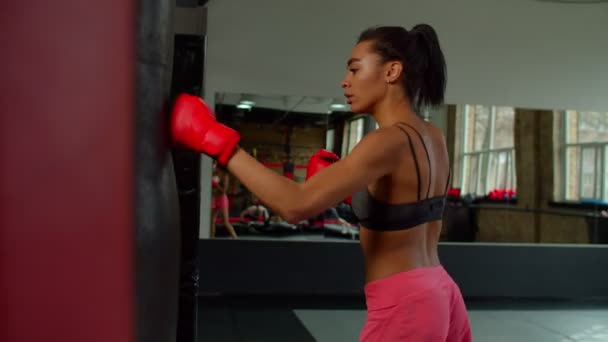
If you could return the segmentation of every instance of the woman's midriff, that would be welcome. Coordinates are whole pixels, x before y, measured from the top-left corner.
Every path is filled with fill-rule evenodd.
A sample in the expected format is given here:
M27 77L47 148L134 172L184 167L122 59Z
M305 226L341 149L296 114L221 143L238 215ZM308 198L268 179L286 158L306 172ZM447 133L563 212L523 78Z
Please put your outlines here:
M437 249L437 243L439 235L440 225L432 224L425 224L417 227L399 231L376 231L367 229L363 227L360 228L360 242L363 252L365 264L366 279L366 283L387 277L394 274L418 268L427 267L431 267L440 265Z

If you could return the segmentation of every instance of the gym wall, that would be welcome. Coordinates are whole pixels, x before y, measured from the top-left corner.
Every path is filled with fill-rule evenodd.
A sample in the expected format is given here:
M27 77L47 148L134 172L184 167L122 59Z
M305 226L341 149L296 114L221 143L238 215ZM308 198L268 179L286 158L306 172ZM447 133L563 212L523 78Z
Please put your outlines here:
M608 98L605 94L608 81L608 44L603 44L608 27L608 4L580 5L537 1L465 0L456 2L448 0L418 1L383 0L360 2L355 6L348 0L323 1L317 0L295 3L278 0L251 1L247 0L224 0L209 2L207 79L207 97L212 97L216 91L229 91L238 93L304 95L339 97L343 94L339 84L345 72L345 63L359 33L370 25L393 24L409 27L421 22L432 24L438 32L448 65L447 103L501 105L523 108L601 110L608 108Z
M224 0L209 3L207 75L205 98L212 102L215 93L222 92L340 97L342 92L339 85L345 71L344 64L359 33L367 27L380 24L412 26L423 21L433 25L438 32L448 65L447 103L513 106L517 108L516 139L518 175L530 175L529 180L520 186L516 211L495 207L480 208L477 221L480 227L477 237L480 241L521 242L585 242L583 218L526 213L526 206L543 205L551 198L552 178L542 166L549 163L547 135L536 136L548 112L524 108L594 110L605 111L608 107L605 91L608 87L608 45L602 43L608 27L608 4L580 5L536 1L464 0L405 1L385 0L358 3L356 7L346 0L328 2L317 0L297 3L274 0L253 1L241 0ZM597 270L604 266L608 249L595 246L484 243L442 244L439 248L443 262L461 286L466 296L551 297L600 297L606 295L606 276ZM222 263L204 265L201 272L215 275L201 283L202 293L264 293L317 294L321 293L344 294L359 293L362 283L360 248L356 243L314 243L263 241L225 241L201 240L202 261L224 251ZM448 128L455 112L449 105L445 122L447 141L454 141L454 132ZM261 263L242 257L252 254L268 263ZM453 160L453 143L450 150Z
M283 158L285 154L284 146L286 139L286 134L287 126L281 125L247 123L239 125L238 130L241 135L242 145L245 149L251 152L255 148L258 160L264 163L272 164L283 163ZM292 153L292 162L296 165L306 165L310 157L319 149L325 147L325 128L313 127L294 127L291 134L290 141L290 146ZM295 176L305 176L305 170L304 172ZM282 173L282 169L278 172Z

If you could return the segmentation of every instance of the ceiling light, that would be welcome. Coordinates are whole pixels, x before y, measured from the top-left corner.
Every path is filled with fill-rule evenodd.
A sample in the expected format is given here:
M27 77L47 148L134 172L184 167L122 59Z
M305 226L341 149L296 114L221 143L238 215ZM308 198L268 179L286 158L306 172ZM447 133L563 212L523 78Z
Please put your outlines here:
M338 103L334 103L330 105L330 108L333 110L341 110L346 108L346 105Z
M236 106L236 107L240 109L245 109L250 110L252 107L253 106L245 103L241 103Z
M241 103L239 104L249 106L251 107L255 105L255 102L247 100L244 100L239 102Z

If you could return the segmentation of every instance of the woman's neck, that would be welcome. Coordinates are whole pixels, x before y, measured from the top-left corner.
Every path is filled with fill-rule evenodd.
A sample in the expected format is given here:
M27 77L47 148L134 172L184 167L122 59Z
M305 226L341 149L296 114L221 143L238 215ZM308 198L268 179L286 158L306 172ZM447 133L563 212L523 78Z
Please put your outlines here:
M379 103L378 103L371 114L380 127L386 127L391 126L399 122L409 122L416 117L416 114L412 108L411 102L405 96L395 96L391 97L389 96Z

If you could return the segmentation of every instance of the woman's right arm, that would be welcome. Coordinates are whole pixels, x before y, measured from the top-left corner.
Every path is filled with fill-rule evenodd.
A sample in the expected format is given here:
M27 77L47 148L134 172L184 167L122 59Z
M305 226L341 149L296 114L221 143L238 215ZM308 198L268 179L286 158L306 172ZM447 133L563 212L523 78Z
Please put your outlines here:
M376 130L366 135L355 147L347 157L332 164L314 175L304 183L297 183L269 169L242 150L237 150L228 163L228 169L240 182L260 199L264 203L289 222L298 222L304 219L315 216L327 208L334 205L353 193L364 188L377 179L391 172L398 166L401 158L394 157L406 153L409 147L400 130L395 127L389 127Z

